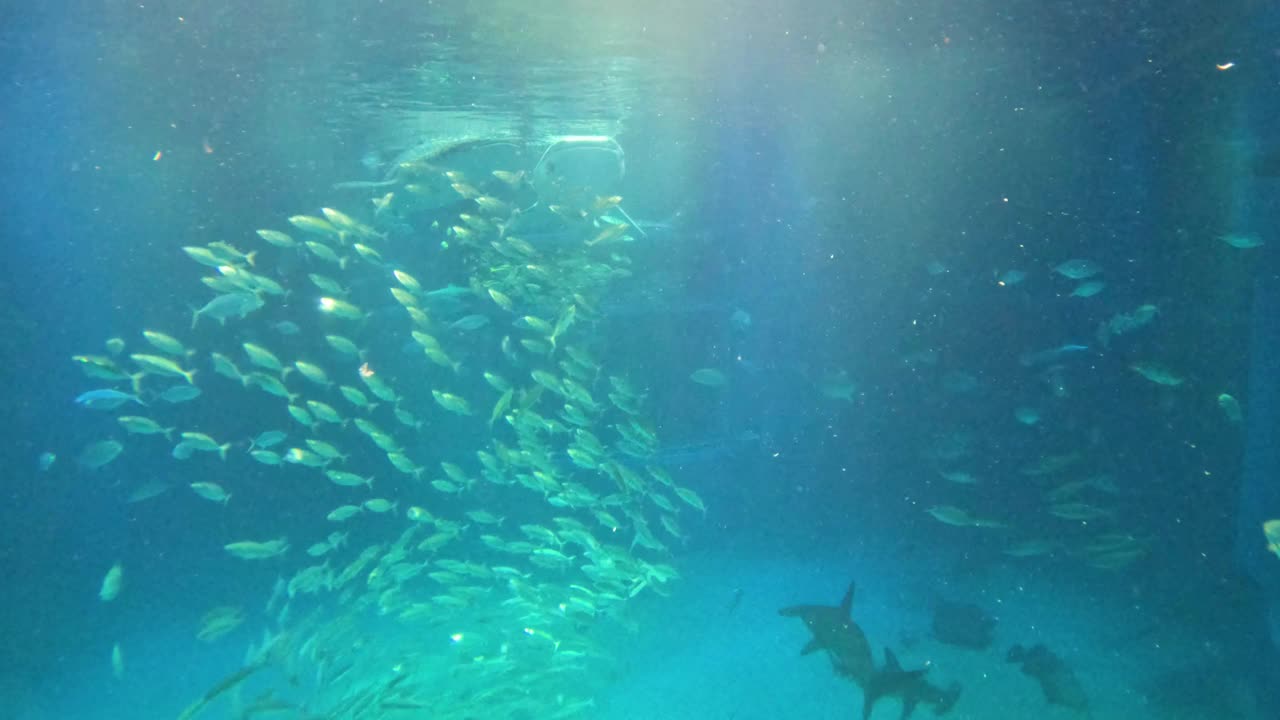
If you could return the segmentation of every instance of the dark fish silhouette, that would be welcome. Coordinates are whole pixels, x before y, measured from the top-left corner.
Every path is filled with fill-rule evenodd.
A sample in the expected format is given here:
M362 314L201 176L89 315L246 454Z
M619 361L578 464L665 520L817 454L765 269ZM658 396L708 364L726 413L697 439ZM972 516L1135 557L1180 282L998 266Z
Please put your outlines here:
M1022 672L1036 679L1039 683L1046 700L1050 703L1070 708L1087 714L1089 708L1088 699L1081 684L1074 673L1063 660L1043 645L1038 644L1030 648L1015 644L1009 651L1007 657L1008 662L1020 664Z
M941 642L955 646L973 649L984 649L990 646L993 640L996 620L976 605L964 603L953 603L944 601L935 606L932 622L932 631L935 638Z
M727 614L733 614L739 606L744 594L742 588L735 588L732 593L730 600L726 607Z
M813 636L800 652L803 656L822 649L827 652L837 673L851 680L863 690L863 719L869 718L876 702L883 697L899 697L903 703L902 719L908 718L920 702L933 705L935 714L943 714L950 710L961 692L958 683L945 689L930 684L925 677L926 669L904 671L892 652L886 649L884 668L876 667L870 645L864 633L851 617L855 585L851 583L839 606L801 605L779 609L779 615L801 618Z

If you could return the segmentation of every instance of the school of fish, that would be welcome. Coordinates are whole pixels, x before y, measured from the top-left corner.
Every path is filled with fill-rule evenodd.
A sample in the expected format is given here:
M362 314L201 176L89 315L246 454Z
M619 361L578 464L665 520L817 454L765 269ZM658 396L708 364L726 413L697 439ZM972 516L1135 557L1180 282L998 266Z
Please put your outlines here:
M266 562L281 578L262 600L212 605L192 634L208 644L250 639L243 661L179 716L192 719L227 696L246 718L261 712L295 711L306 717L569 718L591 715L593 681L613 662L598 646L601 627L636 628L627 603L644 592L660 592L679 577L668 547L707 512L701 497L654 459L661 443L647 408L649 389L605 365L599 309L616 281L633 275L628 224L607 216L622 198L581 190L579 206L553 206L564 242L541 246L508 232L509 220L529 202L526 172L495 166L488 175L463 174L430 156L400 167L394 189L374 199L366 211L317 208L236 239L182 247L207 289L184 322L107 340L106 351L72 358L92 384L76 401L92 413L116 413L117 430L83 448L76 461L85 473L111 473L125 454L202 464L185 513L257 512L283 491L332 501L316 520L326 530L302 537L268 526L207 540L250 570ZM449 217L430 216L414 203L419 185L447 183L458 196ZM147 589L125 584L126 568L117 563L105 574L99 594L104 603ZM166 483L151 481L127 488L128 502L182 502ZM125 673L120 644L111 653L114 673Z

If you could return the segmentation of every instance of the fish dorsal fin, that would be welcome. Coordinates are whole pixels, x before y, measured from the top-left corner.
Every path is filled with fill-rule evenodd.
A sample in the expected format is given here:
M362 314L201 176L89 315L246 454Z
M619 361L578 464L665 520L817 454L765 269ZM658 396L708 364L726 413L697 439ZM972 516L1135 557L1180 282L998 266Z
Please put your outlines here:
M885 648L885 672L902 672L902 668L895 654L889 648Z
M840 607L843 617L851 617L851 612L855 590L855 582L851 582L841 602Z

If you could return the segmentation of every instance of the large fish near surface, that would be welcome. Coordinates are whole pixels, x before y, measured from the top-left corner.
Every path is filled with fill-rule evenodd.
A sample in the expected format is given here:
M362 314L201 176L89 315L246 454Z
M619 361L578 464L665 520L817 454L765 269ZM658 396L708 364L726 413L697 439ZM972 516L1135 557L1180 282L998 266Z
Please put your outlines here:
M877 701L884 697L899 697L903 704L901 718L909 718L917 705L922 702L933 706L935 714L945 714L953 707L961 692L958 683L944 689L931 684L925 679L926 669L904 671L893 653L886 648L884 667L877 667L870 645L863 631L852 619L851 612L856 584L851 583L839 606L800 605L781 608L779 615L800 618L813 635L801 652L803 656L822 649L827 652L837 673L851 680L863 690L863 720L869 719Z

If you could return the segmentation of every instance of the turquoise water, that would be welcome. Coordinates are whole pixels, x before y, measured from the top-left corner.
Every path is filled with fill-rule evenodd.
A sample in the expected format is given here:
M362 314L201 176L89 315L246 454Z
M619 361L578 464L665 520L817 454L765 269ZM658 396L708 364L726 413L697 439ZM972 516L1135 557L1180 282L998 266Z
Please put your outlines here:
M1275 704L1274 612L1280 565L1260 525L1280 514L1270 449L1273 278L1270 8L1132 4L814 7L697 3L631 10L566 3L225 4L14 9L0 34L9 81L0 164L6 261L0 357L7 372L0 701L13 718L845 718L885 687L871 718L899 717L905 692L959 685L954 718L1272 718ZM852 616L807 655L807 626L780 608L836 605L853 580ZM974 605L994 630L977 648L948 644L934 613L952 605ZM1028 673L1008 660L1012 646L1043 646L1062 664ZM287 434L267 455L250 455L250 439L269 429ZM160 394L195 386L199 396L173 403Z

